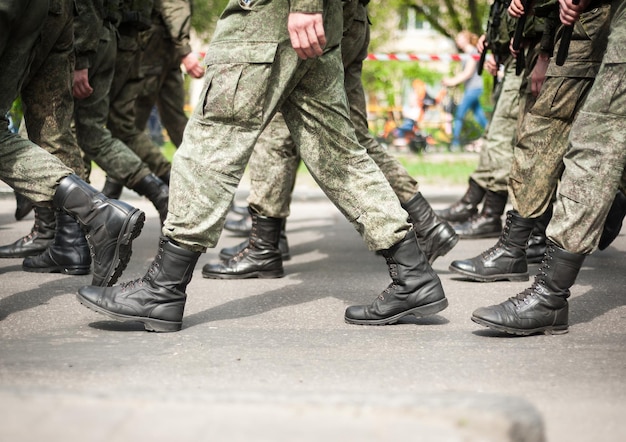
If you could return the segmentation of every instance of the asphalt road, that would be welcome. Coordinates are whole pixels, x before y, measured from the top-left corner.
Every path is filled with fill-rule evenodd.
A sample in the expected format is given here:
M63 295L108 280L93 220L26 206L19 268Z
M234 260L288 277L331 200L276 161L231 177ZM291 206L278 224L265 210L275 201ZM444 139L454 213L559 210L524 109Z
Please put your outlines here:
M203 279L200 272L203 264L216 259L219 248L236 244L240 239L224 234L217 248L202 256L189 285L183 331L166 334L146 333L138 323L118 323L82 307L75 299L76 290L90 282L90 277L24 273L19 259L3 259L0 266L0 440L7 441L205 441L379 441L402 440L431 441L621 441L626 439L625 266L626 236L621 235L609 249L588 257L570 298L570 333L558 336L513 337L485 330L468 319L475 308L503 301L527 287L529 283L474 283L461 280L447 270L451 260L474 256L494 244L495 240L460 241L455 249L434 263L451 305L438 315L384 327L353 326L342 321L347 305L370 302L390 281L383 259L367 251L355 230L316 190L298 188L286 229L293 258L285 264L286 276L280 279L229 281ZM123 195L147 213L148 220L141 236L134 242L134 255L121 281L142 276L155 253L159 231L158 215L151 205L130 192ZM0 197L0 244L10 243L30 230L32 217L16 223L12 196ZM442 207L463 191L428 188L423 191L436 207Z

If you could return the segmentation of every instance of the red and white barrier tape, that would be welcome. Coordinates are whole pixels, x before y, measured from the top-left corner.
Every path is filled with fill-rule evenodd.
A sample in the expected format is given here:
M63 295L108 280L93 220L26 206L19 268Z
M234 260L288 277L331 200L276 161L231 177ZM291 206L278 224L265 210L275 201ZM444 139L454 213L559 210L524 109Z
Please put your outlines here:
M378 61L436 61L451 62L449 61L459 62L470 57L474 58L476 60L480 59L480 54L426 54L404 53L391 53L387 54L377 53L369 53L367 59L367 60Z

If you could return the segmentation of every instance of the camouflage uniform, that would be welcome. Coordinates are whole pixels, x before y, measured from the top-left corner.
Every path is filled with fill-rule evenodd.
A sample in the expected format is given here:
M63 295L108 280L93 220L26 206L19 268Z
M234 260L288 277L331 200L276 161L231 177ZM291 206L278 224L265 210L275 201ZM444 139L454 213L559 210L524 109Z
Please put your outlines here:
M136 103L143 87L140 62L141 58L140 31L150 28L153 0L123 0L122 5L121 23L118 27L117 49L115 71L110 93L110 104L107 125L113 137L119 139L131 149L156 175L161 176L169 172L170 164L159 148L155 148L150 138L144 131L137 127ZM148 146L149 151L146 155L141 155L142 149L136 146ZM147 15L141 13L147 10Z
M187 126L184 140L173 160L169 213L163 229L164 234L191 249L201 251L217 243L232 198L257 139L277 110L281 110L286 123L308 169L328 196L362 235L370 250L386 249L402 240L411 226L407 221L407 216L381 171L358 143L350 118L343 81L341 58L342 14L340 2L323 1L311 0L288 1L282 0L245 2L232 0L222 15L206 56L207 68L201 100ZM301 61L291 46L286 26L276 26L276 22L286 24L289 12L323 12L327 44L323 56Z
M10 132L6 115L19 93L35 54L35 46L40 39L40 32L46 18L49 4L47 0L0 0L0 76L0 142L0 179L34 202L49 205L53 199L58 183L73 172L58 159L30 141Z
M516 126L519 115L519 108L522 77L515 74L515 60L510 56L505 63L505 69L500 92L485 138L485 142L482 147L478 166L470 176L481 188L496 192L502 192L507 191L508 180L510 167L513 156L513 145L516 134Z
M563 159L565 165L552 219L547 229L548 238L569 252L588 255L596 248L603 229L604 221L618 188L623 182L623 174L626 164L626 84L624 80L626 73L626 2L622 0L613 0L612 9L611 31L606 52L594 84L572 127L569 139L570 145Z
M180 66L182 58L191 53L190 38L191 6L189 0L155 0L152 28L144 35L145 46L141 61L141 68L144 76L142 93L137 102L137 123L140 128L145 128L153 105L157 103L162 122L174 145L179 146L182 141L182 136L188 119L184 111L184 86Z
M189 40L191 8L189 0L155 0L150 29L142 33L142 51L140 61L141 85L135 104L136 119L135 124L139 131L144 132L153 106L157 105L161 121L174 145L178 147L182 141L183 133L188 120L184 110L185 100L184 83L180 66L182 58L191 52ZM162 155L160 149L147 136L140 139L129 140L128 145L148 164L155 174L161 176L169 172L171 165Z
M357 139L381 170L401 202L408 202L418 191L418 182L408 174L405 168L376 141L369 131L366 110L365 95L361 78L363 61L367 57L369 42L369 26L366 6L360 0L344 1L344 31L341 44L344 73L344 85L350 110L350 118L355 128ZM248 202L253 209L262 215L283 218L289 216L289 204L299 161L299 155L281 116L277 115L264 132L258 142L250 161L250 170L252 186Z
M583 14L575 26L568 57L564 65L559 68L552 59L546 73L546 80L534 104L526 116L518 134L518 140L514 152L514 161L511 168L509 195L515 208L523 218L535 218L541 216L550 205L560 176L563 170L562 159L568 145L568 135L575 117L590 90L602 59L608 36L610 5L600 5Z
M42 31L42 39L35 52L35 57L30 68L30 74L22 88L21 95L24 108L24 116L29 139L57 157L83 179L87 178L81 153L71 129L73 106L72 83L72 74L74 70L73 0L50 0L49 12Z
M115 70L117 46L116 26L121 17L118 0L76 0L77 15L75 21L76 70L88 68L89 82L94 92L85 99L75 100L74 115L77 141L81 149L113 178L124 183L131 188L144 178L150 174L150 170L133 151L128 148L121 140L114 138L106 125L109 112L109 94Z

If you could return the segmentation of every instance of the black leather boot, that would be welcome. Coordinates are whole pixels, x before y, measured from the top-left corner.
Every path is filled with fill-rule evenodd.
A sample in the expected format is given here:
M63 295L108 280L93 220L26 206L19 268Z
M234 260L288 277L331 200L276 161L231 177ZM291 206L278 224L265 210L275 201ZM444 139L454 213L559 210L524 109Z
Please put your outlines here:
M165 237L161 237L157 254L144 277L133 281L107 288L88 286L80 289L77 296L80 303L93 310L119 321L138 321L143 323L146 330L160 332L172 332L181 330L186 297L186 288L190 281L200 253L187 250Z
M598 246L599 250L604 250L613 242L620 233L623 223L624 218L626 215L626 196L622 191L618 191L606 218L602 234Z
M457 243L459 238L454 229L446 222L439 219L426 199L418 192L412 199L402 205L409 215L417 236L419 246L426 256L430 265L440 256L445 256Z
M153 204L159 213L161 224L163 224L167 216L169 195L169 187L159 178L153 174L149 174L137 183L132 189L141 195L149 199Z
M528 264L536 264L541 262L545 253L547 240L546 230L552 216L552 205L550 205L546 212L535 220L535 226L532 231L527 244L526 255Z
M249 213L238 220L226 220L224 225L224 229L233 234L233 236L241 237L245 237L249 236L252 227L252 223L251 218Z
M102 190L102 193L109 198L116 199L120 199L124 186L124 184L108 176L107 176L105 180L105 184Z
M230 211L238 215L243 216L249 216L248 206L239 206L234 203L232 203L230 209Z
M250 245L249 238L236 245L231 247L227 247L220 250L219 255L220 259L227 261L236 255L244 250L244 249ZM286 224L286 219L283 219L282 228L281 227L279 242L278 246L283 261L287 261L291 259L289 246L288 243L285 226Z
M478 212L477 207L484 198L486 190L479 185L474 180L470 178L468 188L464 196L458 201L446 209L435 211L436 215L443 220L453 223L462 223L468 220L472 216Z
M55 210L48 208L36 206L34 209L35 217L34 224L29 234L8 245L0 246L0 258L23 258L40 254L47 249L54 239L56 221L55 220Z
M507 192L495 192L487 190L483 207L480 213L472 216L464 223L455 225L454 228L460 238L465 239L488 238L497 238L502 231L502 218L507 201Z
M546 253L533 284L522 292L500 304L492 306L479 308L473 312L472 320L481 325L511 334L522 335L528 335L541 332L547 334L562 334L568 332L568 304L567 299L570 294L569 288L573 285L586 256L565 251L549 241L546 249Z
M424 253L420 250L414 231L410 231L403 240L389 249L381 251L387 263L392 282L370 305L358 305L348 307L345 312L345 321L352 324L367 325L378 325L393 324L403 317L409 315L421 317L437 313L445 309L448 305L440 280L429 264Z
M27 216L34 207L30 199L27 198L21 194L17 192L15 192L16 205L15 218L18 221L22 220L23 218Z
M170 171L168 171L158 177L169 187L170 181L170 175L171 177Z
M500 237L495 245L478 256L467 260L454 260L448 268L453 272L458 273L472 280L482 282L491 282L500 280L521 281L527 281L529 277L526 256L526 246L528 239L535 224L535 219L522 218L516 211L508 211L505 226Z
M56 222L56 233L53 242L47 250L37 256L29 257L24 260L22 267L24 271L39 273L62 273L70 275L84 275L90 273L91 259L89 247L84 234L79 224L69 215L61 211L57 211Z
M272 278L276 278L284 276L281 253L278 248L280 233L283 222L283 218L274 218L261 216L251 211L252 226L249 239L249 245L226 262L215 264L206 264L202 270L203 277L217 279Z
M80 223L85 233L91 251L93 264L93 276L92 285L99 286L106 286L113 285L126 267L132 252L132 241L139 235L144 224L145 214L141 211L121 201L109 199L75 175L70 175L61 180L57 189L53 200L54 206L68 213Z

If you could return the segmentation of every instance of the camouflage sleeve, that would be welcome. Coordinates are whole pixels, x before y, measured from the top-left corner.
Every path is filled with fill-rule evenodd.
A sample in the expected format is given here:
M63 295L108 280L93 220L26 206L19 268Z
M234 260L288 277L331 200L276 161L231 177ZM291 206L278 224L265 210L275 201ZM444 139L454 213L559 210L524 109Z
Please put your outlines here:
M560 22L558 14L558 9L554 9L549 15L545 17L545 23L543 32L540 43L540 52L547 54L551 57L553 56L556 34L557 30L560 26Z
M89 60L96 52L99 42L103 21L103 11L97 7L96 3L92 0L74 0L75 9L74 12L74 31L76 60L75 69L85 69L90 67Z
M324 8L324 0L290 0L290 12L315 13L322 13Z
M161 12L163 20L165 24L170 37L175 44L177 52L181 58L188 54L192 51L190 44L191 12L190 0L162 0Z

